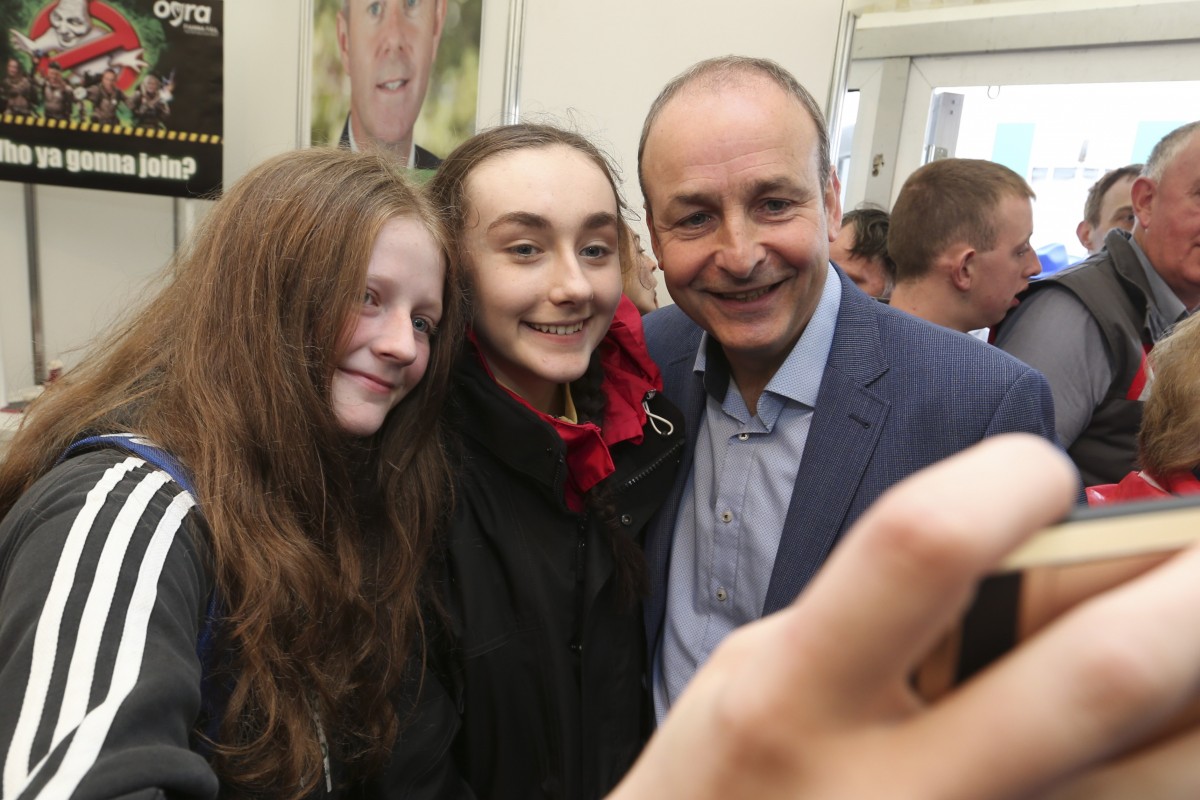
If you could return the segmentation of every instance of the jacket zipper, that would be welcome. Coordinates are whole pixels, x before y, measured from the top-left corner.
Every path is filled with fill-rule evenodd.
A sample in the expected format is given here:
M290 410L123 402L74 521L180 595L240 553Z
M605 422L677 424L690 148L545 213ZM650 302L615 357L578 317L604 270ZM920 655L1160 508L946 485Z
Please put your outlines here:
M682 436L671 444L670 448L644 468L621 484L621 490L628 489L645 478L673 456L683 447L684 443Z

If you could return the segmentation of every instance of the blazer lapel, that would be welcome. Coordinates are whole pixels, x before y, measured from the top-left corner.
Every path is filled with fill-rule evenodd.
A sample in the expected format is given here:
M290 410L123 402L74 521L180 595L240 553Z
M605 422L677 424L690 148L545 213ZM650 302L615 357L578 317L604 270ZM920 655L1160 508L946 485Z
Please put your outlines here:
M696 347L661 366L667 396L683 413L685 421L685 442L677 478L655 517L647 528L644 547L649 580L650 592L644 603L644 619L649 653L654 654L665 611L671 547L675 523L682 496L690 476L695 451L696 439L705 408L706 401L702 380L693 370L696 357Z
M817 401L767 593L763 614L768 614L790 604L824 562L845 525L848 511L877 445L890 404L866 388L889 369L882 355L876 301L853 289L843 276L842 298L834 339L823 375Z

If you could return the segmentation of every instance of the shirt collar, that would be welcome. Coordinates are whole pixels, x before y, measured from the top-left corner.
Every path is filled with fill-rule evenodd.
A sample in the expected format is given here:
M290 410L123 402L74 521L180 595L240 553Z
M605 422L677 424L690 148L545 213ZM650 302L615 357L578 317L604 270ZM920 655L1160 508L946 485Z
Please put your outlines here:
M810 407L815 407L821 381L832 344L841 302L842 289L840 277L831 265L827 265L827 270L821 296L810 320L785 360L764 388L764 393L772 393ZM723 401L728 387L730 375L728 363L718 342L704 331L692 371L701 374L707 392L719 402Z
M1152 297L1148 315L1148 321L1155 339L1161 337L1170 326L1189 311L1153 267L1143 250L1134 238L1130 236L1128 240L1146 276Z

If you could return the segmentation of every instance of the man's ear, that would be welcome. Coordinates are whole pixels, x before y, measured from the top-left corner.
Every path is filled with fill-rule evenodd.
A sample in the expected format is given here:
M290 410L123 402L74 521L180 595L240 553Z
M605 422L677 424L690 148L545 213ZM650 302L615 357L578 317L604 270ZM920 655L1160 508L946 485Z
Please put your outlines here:
M1087 251L1091 252L1090 236L1092 232L1092 226L1085 219L1078 224L1076 230L1077 238Z
M1139 228L1148 230L1151 224L1152 206L1157 188L1156 182L1151 178L1144 176L1139 176L1131 186L1131 202L1136 220L1135 225L1135 230Z
M835 169L831 167L829 177L826 183L824 200L827 220L827 233L829 243L835 241L840 233L842 221L842 210L840 194L840 182Z
M348 75L350 71L348 34L349 22L344 11L339 9L336 15L336 31L339 54L344 72Z
M434 12L435 15L433 37L433 46L430 58L430 69L432 69L432 64L436 59L438 48L444 27L448 0L436 0Z
M944 254L945 261L945 267L948 271L951 283L959 292L966 292L970 290L977 267L976 250L964 244L954 246Z

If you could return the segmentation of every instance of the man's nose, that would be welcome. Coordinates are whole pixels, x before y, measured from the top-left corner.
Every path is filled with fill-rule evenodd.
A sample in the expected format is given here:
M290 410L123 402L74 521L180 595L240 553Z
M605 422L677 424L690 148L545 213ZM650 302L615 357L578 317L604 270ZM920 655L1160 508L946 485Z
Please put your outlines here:
M739 216L725 220L721 227L719 250L717 256L717 265L730 274L739 278L749 277L764 257L765 250L757 240L757 226L751 221Z

